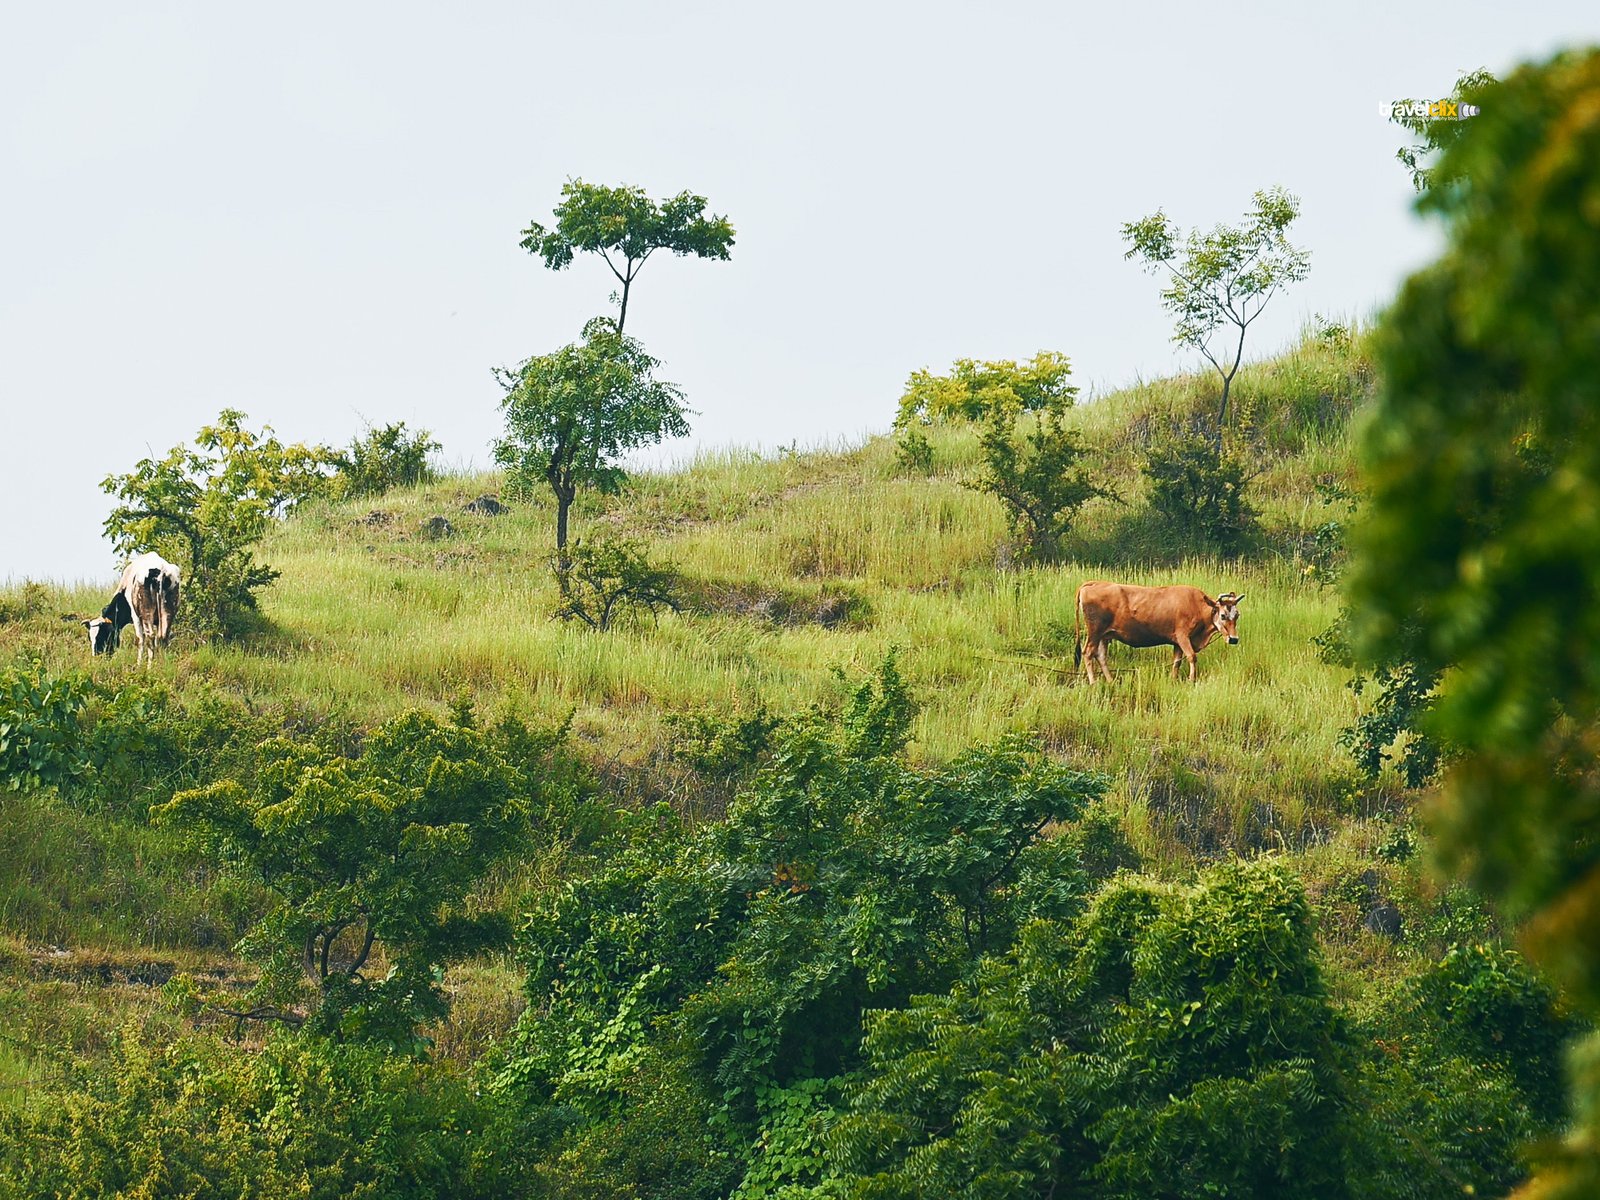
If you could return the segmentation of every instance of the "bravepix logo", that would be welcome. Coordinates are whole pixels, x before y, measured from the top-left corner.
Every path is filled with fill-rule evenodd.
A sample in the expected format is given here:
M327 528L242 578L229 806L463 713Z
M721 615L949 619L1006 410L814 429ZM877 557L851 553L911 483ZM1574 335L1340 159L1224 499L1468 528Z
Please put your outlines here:
M1436 101L1414 100L1402 100L1383 103L1382 113L1392 120L1415 119L1442 120L1460 120L1478 116L1481 110L1475 105L1445 99Z

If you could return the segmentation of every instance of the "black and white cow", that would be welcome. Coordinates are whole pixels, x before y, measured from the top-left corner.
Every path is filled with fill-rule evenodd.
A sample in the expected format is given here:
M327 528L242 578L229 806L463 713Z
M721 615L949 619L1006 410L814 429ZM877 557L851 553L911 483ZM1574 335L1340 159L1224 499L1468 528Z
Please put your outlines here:
M122 628L132 623L138 642L137 662L152 663L157 647L166 644L179 606L181 569L151 551L135 557L124 570L118 589L99 617L85 621L92 653L109 655L117 649Z

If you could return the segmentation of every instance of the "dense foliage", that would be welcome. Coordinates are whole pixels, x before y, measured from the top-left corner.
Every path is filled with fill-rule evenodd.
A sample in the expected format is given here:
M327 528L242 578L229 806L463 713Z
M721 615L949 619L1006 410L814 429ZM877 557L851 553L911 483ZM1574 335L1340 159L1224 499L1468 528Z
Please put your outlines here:
M1151 507L1185 552L1207 547L1229 557L1245 549L1256 529L1255 514L1245 496L1248 479L1240 459L1203 437L1178 437L1149 447L1142 469L1148 481Z
M1600 240L1594 214L1600 179L1600 53L1589 51L1524 69L1481 93L1483 111L1446 151L1419 206L1445 220L1450 244L1441 261L1409 279L1388 321L1381 350L1386 384L1368 438L1371 499L1351 573L1358 645L1375 662L1402 650L1425 672L1449 672L1430 720L1463 753L1435 813L1447 853L1489 891L1529 917L1526 942L1591 1017L1600 1014L1600 658L1600 529L1600 306L1593 283L1600 270ZM1591 1039L1573 1083L1577 1120L1569 1157L1548 1169L1540 1195L1593 1195L1600 1185L1600 1087L1594 1067L1600 1051Z
M1072 402L1077 390L1070 384L1070 363L1065 355L1052 351L1040 351L1030 362L956 360L948 375L935 375L924 369L912 373L901 396L895 425L906 429L920 423L984 420L998 406L1032 413Z
M86 1200L115 1196L182 1196L197 1200L277 1200L292 1196L315 1200L504 1197L516 1184L514 1145L496 1122L494 1110L460 1074L361 1047L285 1038L256 1053L241 1054L209 1038L193 1037L163 1048L125 1032L112 1057L55 1104L0 1112L0 1195Z
M397 421L378 427L369 427L364 434L353 438L347 448L329 455L336 472L329 482L329 494L340 499L379 496L397 487L408 487L431 481L436 475L429 463L429 455L442 448L427 429L408 431L405 422Z
M412 1047L418 1025L445 1013L437 972L447 963L505 943L511 933L503 914L472 912L468 894L493 866L525 847L547 800L542 775L556 735L535 735L515 720L481 732L463 712L453 724L413 711L371 733L358 755L340 755L317 745L280 739L264 745L254 787L229 778L179 794L152 814L201 844L223 867L266 889L277 901L240 946L263 967L244 1014L280 1020L343 1039Z

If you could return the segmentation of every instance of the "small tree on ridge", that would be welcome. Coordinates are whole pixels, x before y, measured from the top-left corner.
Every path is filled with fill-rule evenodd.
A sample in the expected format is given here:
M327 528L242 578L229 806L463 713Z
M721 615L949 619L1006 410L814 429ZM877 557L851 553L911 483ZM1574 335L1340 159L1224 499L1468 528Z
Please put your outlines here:
M615 328L619 334L625 327L631 284L646 260L661 248L676 254L727 260L735 232L725 217L705 214L707 199L686 191L658 203L646 196L642 188L634 186L607 187L573 179L562 186L563 201L555 208L555 225L550 229L534 221L523 231L522 248L540 257L552 271L568 267L577 251L598 253L621 285L621 291L612 295L620 304Z
M1240 366L1246 333L1275 293L1286 285L1304 279L1309 272L1309 252L1291 245L1285 231L1300 213L1299 200L1280 187L1255 192L1253 209L1238 226L1219 224L1207 233L1194 228L1185 236L1162 210L1122 227L1127 259L1139 258L1150 272L1166 271L1169 283L1162 293L1162 304L1175 319L1174 342L1197 349L1218 372L1223 386L1212 440L1220 450L1227 419L1231 384Z
M583 340L530 359L515 370L496 372L507 393L501 403L506 419L506 435L495 444L495 460L506 469L507 494L526 496L548 485L557 503L556 543L557 575L565 596L571 561L568 549L569 512L580 487L613 494L624 485L627 475L618 463L624 453L689 433L682 393L675 385L653 378L659 364L636 340L623 335L609 318L593 318L584 327Z

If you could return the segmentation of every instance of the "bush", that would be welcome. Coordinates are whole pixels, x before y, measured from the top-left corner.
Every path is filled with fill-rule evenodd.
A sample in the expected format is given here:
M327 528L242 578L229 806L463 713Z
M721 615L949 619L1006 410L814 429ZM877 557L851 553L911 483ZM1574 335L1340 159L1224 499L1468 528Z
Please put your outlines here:
M510 720L492 732L477 731L465 706L450 725L420 711L403 714L372 733L358 755L342 755L312 743L282 739L265 744L252 786L230 778L176 796L151 815L182 830L227 872L268 888L279 901L240 944L263 968L244 1014L274 1019L338 1038L420 1050L416 1026L443 1016L449 1006L439 985L442 966L507 942L511 928L503 914L474 912L466 898L490 870L526 845L549 797L540 774L561 733L537 734Z
M94 691L93 683L84 675L50 676L38 662L30 666L0 670L0 785L12 792L67 785L87 771L88 761L84 751L80 717Z
M1265 863L1216 867L1192 890L1176 890L1136 881L1110 885L1076 922L1040 921L1026 927L1011 955L986 961L976 979L941 995L919 997L905 1010L873 1013L867 1023L865 1078L831 1140L847 1195L863 1197L1103 1195L1340 1195L1343 1176L1337 1132L1340 1090L1330 1067L1338 1026L1321 982L1309 908L1298 883L1283 867Z
M1256 531L1256 515L1244 496L1248 479L1239 460L1198 434L1150 446L1142 470L1149 483L1150 505L1188 550L1206 546L1226 555L1236 555L1248 546Z
M428 461L429 455L442 447L426 429L409 432L402 421L379 427L369 426L363 436L352 439L349 448L332 456L336 472L329 484L330 493L339 500L379 496L397 487L412 486L430 481L436 476Z
M1558 1011L1555 990L1527 966L1518 953L1487 944L1453 945L1441 960L1415 982L1413 1000L1441 1048L1475 1062L1495 1065L1513 1079L1529 1107L1547 1127L1557 1124L1563 1108L1563 1058L1566 1042L1574 1030L1574 1021Z
M214 425L200 429L193 448L179 444L159 460L144 458L130 474L107 476L100 487L118 501L103 528L121 553L155 550L182 567L184 625L203 634L240 637L253 628L259 590L276 580L278 571L254 559L254 548L280 518L305 499L325 492L331 452L325 447L282 444L267 426L259 434L244 428L245 413L225 408Z
M634 539L602 537L594 541L574 541L564 559L560 554L552 561L562 600L556 614L564 619L577 620L599 632L608 631L619 614L641 608L654 615L660 608L679 609L678 582L674 571L651 562L645 547Z
M1019 433L1020 411L1014 406L998 404L992 409L979 440L985 471L968 486L993 495L1002 502L1011 535L1021 541L1024 556L1040 562L1054 559L1081 506L1094 498L1112 494L1092 482L1081 461L1087 453L1077 433L1064 424L1065 403L1060 401L1038 415L1027 433Z
M502 1197L517 1187L515 1143L474 1087L446 1069L392 1058L366 1048L277 1040L257 1055L195 1037L159 1048L125 1033L111 1061L85 1073L79 1086L0 1116L0 1194L80 1199L108 1196L183 1196L198 1200L270 1200L290 1196L315 1200Z

